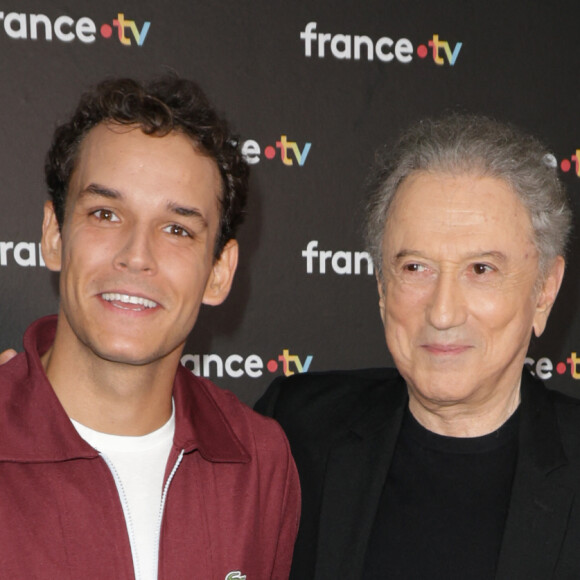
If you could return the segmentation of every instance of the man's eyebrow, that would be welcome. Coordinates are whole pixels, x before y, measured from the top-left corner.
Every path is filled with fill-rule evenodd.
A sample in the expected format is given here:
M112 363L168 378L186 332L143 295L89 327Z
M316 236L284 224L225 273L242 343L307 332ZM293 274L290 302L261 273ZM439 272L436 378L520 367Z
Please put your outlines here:
M101 196L111 199L119 199L123 197L122 193L118 190L109 188L95 183L91 183L80 192L80 196L89 194Z
M485 251L471 254L467 256L467 259L481 259L492 258L492 259L504 262L508 260L506 254L500 251L492 250L488 250L490 251Z
M415 257L422 258L426 257L423 253L417 250L407 249L402 249L393 257L393 261L397 261L405 258L409 256L413 256Z
M473 252L462 257L463 260L482 260L491 258L496 260L507 261L507 257L503 252L494 250L483 250L479 251ZM409 249L403 249L394 256L394 261L403 259L409 256L414 256L420 258L427 258L427 256L421 251Z
M198 208L194 207L183 206L175 202L168 202L166 206L167 210L182 217L192 217L200 220L205 228L208 226L207 220ZM110 199L121 199L125 196L118 190L114 189L95 183L91 183L81 191L80 195L95 195L104 197Z
M171 212L183 217L192 217L198 219L203 222L203 224L206 228L208 225L207 220L199 209L195 207L182 206L174 202L168 202L167 209Z

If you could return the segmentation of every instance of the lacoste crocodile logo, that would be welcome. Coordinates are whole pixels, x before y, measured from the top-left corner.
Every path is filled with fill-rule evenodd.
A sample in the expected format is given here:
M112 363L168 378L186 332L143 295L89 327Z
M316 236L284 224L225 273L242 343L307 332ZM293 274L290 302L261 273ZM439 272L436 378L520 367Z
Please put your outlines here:
M236 570L237 571L232 571L227 574L225 578L225 580L246 580L246 575L242 575L240 571Z

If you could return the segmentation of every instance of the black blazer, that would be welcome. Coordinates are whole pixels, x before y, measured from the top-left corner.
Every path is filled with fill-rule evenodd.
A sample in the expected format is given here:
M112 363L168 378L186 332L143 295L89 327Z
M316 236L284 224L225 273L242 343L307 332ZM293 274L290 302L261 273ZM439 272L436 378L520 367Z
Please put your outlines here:
M362 575L367 544L408 399L404 381L395 369L370 369L355 371L301 374L275 380L256 406L257 410L278 420L287 434L299 472L302 486L302 517L295 550L291 578L295 580L359 580ZM580 579L580 401L546 389L541 382L525 372L522 379L518 456L508 515L498 563L496 580L517 580Z

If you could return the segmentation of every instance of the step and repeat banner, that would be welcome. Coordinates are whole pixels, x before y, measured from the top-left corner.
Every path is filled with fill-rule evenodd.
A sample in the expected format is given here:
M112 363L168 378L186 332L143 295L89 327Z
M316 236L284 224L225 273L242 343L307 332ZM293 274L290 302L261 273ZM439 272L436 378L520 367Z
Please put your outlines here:
M576 1L551 3L528 0L473 2L375 0L328 2L217 1L177 0L162 3L151 0L0 0L0 290L0 349L20 345L27 324L42 315L58 311L57 277L45 269L39 247L43 203L47 198L43 177L44 158L56 123L67 118L84 89L108 76L130 76L145 79L170 70L197 80L241 136L245 154L252 168L248 218L240 231L241 260L233 290L225 305L204 308L184 351L183 362L192 371L208 377L252 404L276 375L318 370L391 365L380 322L373 266L363 248L361 223L365 181L375 150L416 119L452 110L481 113L514 123L540 137L552 150L578 216L580 193L580 75L578 69L580 6ZM528 361L533 371L551 387L580 397L580 243L576 232L570 249L565 283L545 335L531 345Z

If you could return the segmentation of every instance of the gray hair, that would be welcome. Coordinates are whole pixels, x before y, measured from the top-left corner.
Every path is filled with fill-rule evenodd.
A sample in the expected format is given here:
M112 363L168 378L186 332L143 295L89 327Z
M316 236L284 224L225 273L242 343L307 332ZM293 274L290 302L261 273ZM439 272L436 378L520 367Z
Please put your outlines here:
M371 193L366 212L366 234L367 248L373 259L378 274L382 279L382 242L391 204L401 183L413 173L418 171L448 173L454 175L469 174L500 179L507 183L517 195L529 213L534 233L534 241L539 257L539 274L543 278L556 257L565 253L572 226L572 212L563 186L557 174L557 159L536 139L512 127L481 116L453 114L438 120L423 120L404 133L396 145L377 154L372 178Z

